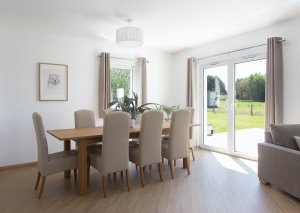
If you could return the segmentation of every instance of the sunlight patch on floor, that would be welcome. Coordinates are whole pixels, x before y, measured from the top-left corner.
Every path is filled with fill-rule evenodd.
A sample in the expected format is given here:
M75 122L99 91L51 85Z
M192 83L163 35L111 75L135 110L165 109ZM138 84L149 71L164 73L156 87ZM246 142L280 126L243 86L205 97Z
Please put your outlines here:
M223 154L212 152L213 155L221 165L225 168L236 171L237 172L243 173L245 174L249 174L246 170L241 167L231 156Z

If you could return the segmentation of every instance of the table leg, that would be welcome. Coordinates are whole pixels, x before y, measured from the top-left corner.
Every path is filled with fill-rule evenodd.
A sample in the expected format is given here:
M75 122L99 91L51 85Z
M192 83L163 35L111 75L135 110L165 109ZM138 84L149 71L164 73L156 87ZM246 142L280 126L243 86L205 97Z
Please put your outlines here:
M71 147L69 146L71 146L70 141L71 140L65 140L64 143L64 151L66 151L70 150ZM67 180L68 179L71 177L71 171L70 170L66 170L65 172L64 170L64 176Z
M187 168L187 158L183 158L183 168Z
M78 190L80 195L86 195L87 193L87 144L82 142L80 143L78 143L78 183L77 181L78 186Z

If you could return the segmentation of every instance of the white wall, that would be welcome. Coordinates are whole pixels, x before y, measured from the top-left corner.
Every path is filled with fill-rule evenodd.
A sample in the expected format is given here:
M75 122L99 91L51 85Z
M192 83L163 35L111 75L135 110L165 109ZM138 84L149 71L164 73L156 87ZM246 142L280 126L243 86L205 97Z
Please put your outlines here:
M299 89L300 73L300 18L298 18L277 24L272 26L233 37L209 44L190 49L184 50L174 55L174 67L172 77L174 83L173 86L172 104L179 104L183 107L186 103L186 80L187 58L190 57L195 57L199 58L230 51L266 43L268 37L280 36L286 38L286 42L283 45L284 75L284 123L300 123L300 115L299 111L300 107Z
M148 101L166 104L171 102L170 92L172 88L164 80L168 78L172 69L173 55L169 53L143 48L129 49L117 47L115 44L103 41L87 40L76 38L66 37L53 34L45 34L41 32L26 31L12 28L1 28L0 33L0 134L0 141L1 145L0 152L0 166L10 165L36 161L37 159L36 141L31 116L34 111L40 112L44 120L45 129L72 128L74 124L73 111L84 108L93 109L97 113L98 100L97 96L99 61L98 54L103 51L110 52L112 56L129 58L146 57L149 61L147 66L148 72ZM42 102L38 101L38 62L58 63L69 65L69 100L60 102ZM63 144L48 135L49 152L53 152L62 150Z

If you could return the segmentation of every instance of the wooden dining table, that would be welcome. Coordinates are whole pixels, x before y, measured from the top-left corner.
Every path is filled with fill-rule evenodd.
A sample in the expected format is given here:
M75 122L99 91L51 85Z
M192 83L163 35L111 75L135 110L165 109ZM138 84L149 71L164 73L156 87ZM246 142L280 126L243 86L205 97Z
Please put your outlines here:
M76 128L66 129L48 130L47 132L59 140L64 142L64 151L70 150L71 146L71 140L76 141L78 148L78 177L77 182L78 190L80 195L85 195L88 193L87 182L87 145L90 144L97 143L102 141L103 131L103 126L91 128ZM140 125L137 124L135 128L130 128L129 133L129 138L138 138L140 131ZM164 134L168 133L170 128L170 121L164 121L162 130ZM66 170L64 173L65 178L70 178L71 172ZM187 159L183 159L183 165L185 168ZM194 124L190 124L190 127L198 126L200 125Z

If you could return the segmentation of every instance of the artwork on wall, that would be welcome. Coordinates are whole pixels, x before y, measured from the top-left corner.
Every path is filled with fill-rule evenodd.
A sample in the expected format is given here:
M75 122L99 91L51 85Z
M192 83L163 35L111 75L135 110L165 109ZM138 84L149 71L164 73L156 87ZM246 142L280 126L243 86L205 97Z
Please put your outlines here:
M67 101L68 99L68 65L58 64L43 63L39 63L39 100L42 101Z

